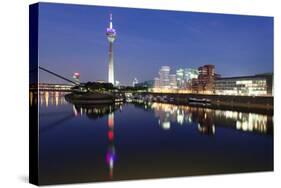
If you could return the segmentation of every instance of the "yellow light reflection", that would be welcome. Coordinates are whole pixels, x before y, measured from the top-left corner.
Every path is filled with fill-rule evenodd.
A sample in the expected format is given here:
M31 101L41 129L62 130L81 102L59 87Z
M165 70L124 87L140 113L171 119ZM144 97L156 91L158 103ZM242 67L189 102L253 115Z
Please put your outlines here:
M49 104L49 92L45 92L45 102L47 108Z

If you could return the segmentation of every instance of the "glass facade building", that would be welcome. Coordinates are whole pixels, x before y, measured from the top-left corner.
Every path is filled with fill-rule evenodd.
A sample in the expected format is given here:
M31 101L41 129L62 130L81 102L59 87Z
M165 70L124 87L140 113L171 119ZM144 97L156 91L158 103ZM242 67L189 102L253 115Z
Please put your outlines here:
M177 83L176 74L170 74L169 77L170 88L175 89L177 89Z
M215 94L222 95L230 95L251 96L272 96L272 92L273 86L272 88L273 79L272 74L263 74L259 75L250 76L238 77L234 77L220 78L215 81Z
M169 78L170 72L170 67L168 66L162 66L159 72L160 87L163 88L169 88L170 86Z
M178 88L184 88L185 86L184 73L184 69L180 68L181 69L176 70L176 76L177 84Z
M197 69L189 68L183 69L181 68L176 71L176 76L177 84L178 88L183 89L189 88L191 85L192 78L193 79L197 79L199 74L199 71Z

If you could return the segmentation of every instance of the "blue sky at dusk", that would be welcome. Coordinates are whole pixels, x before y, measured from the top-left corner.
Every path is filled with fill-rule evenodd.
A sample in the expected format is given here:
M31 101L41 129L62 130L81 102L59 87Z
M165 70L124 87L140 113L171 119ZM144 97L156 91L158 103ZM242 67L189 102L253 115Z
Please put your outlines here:
M70 78L74 72L80 72L82 82L100 80L107 80L108 68L108 51L109 45L105 33L109 23L109 14L113 13L113 25L117 32L117 38L114 44L114 55L115 79L124 84L131 84L135 76L140 81L150 80L157 76L161 66L169 65L174 73L178 68L196 68L205 64L215 64L216 72L224 76L235 76L250 75L273 71L273 17L247 16L169 11L105 7L41 3L39 11L39 65ZM41 71L40 71L40 82L64 82Z

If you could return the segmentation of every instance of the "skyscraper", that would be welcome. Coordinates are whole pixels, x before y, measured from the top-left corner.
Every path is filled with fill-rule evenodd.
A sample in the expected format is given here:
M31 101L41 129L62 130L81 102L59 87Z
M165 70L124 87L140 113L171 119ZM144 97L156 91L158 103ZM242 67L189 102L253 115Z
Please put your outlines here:
M157 77L155 77L154 80L154 86L152 87L156 88L160 88L161 87L160 84L160 79Z
M186 69L181 68L176 70L176 74L177 84L178 88L183 89L188 89L191 85L192 78L193 79L197 79L199 73L197 69L189 68L184 68Z
M177 83L176 74L170 74L169 77L169 85L171 89L177 89Z
M184 69L180 68L181 69L176 70L176 73L177 85L179 88L183 88L185 83L184 78Z
M115 41L116 35L116 31L113 27L112 18L112 14L110 14L110 21L109 26L106 31L106 35L109 42L109 61L108 78L108 82L113 84L114 86L114 68L113 51L113 42Z
M206 65L205 65L198 68L199 76L198 74L198 79L193 79L192 87L195 92L212 93L214 92L214 82L216 78L215 70L215 66L210 64Z
M189 82L193 79L197 79L199 74L199 73L198 69L188 68L186 69L185 70L184 76L187 83L188 82Z
M160 83L160 87L163 88L169 88L170 86L169 80L170 68L169 66L162 66L159 72Z

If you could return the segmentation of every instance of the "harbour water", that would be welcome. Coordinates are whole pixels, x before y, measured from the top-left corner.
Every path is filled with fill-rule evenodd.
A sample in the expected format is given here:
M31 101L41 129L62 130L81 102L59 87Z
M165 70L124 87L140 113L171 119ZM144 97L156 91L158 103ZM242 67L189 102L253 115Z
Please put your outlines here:
M206 107L146 102L141 101L128 103L120 103L113 105L74 105L65 101L63 93L55 92L45 92L40 94L38 103L39 107L39 181L43 184L120 180L184 176L264 171L273 171L273 115L264 113L257 113L228 110L213 109ZM38 101L33 101L32 105L36 105Z

